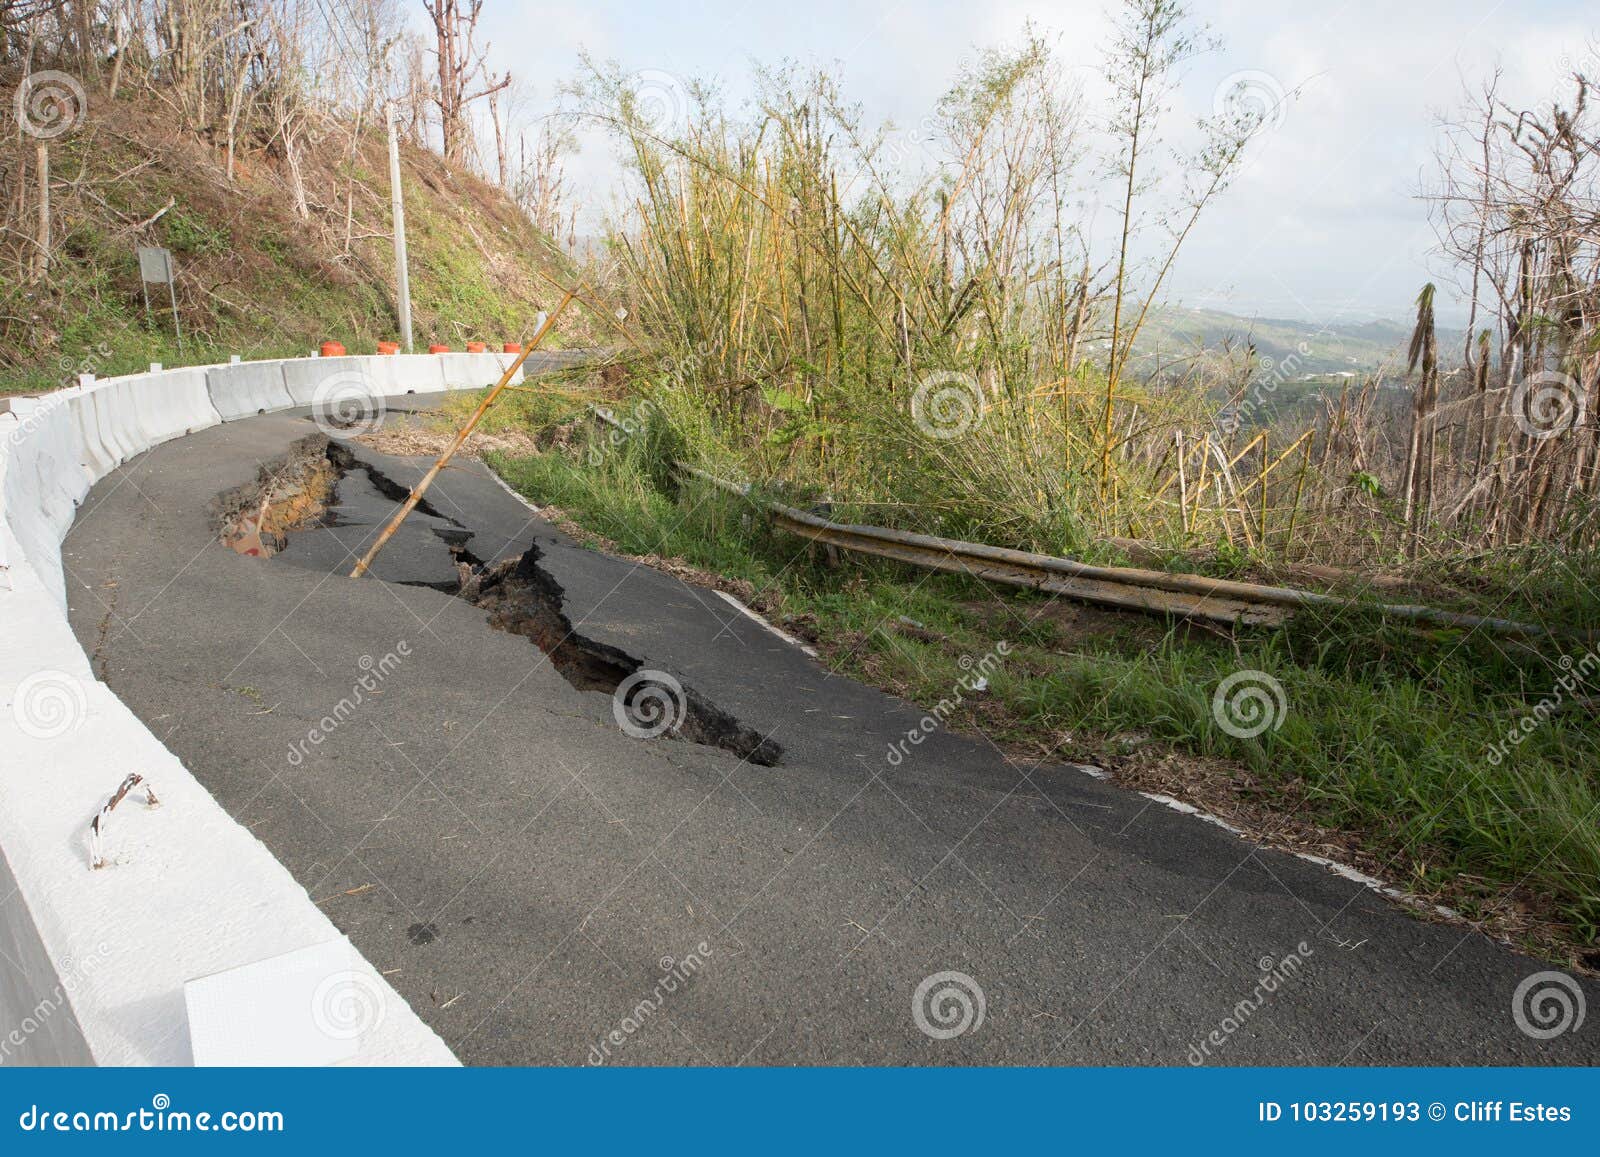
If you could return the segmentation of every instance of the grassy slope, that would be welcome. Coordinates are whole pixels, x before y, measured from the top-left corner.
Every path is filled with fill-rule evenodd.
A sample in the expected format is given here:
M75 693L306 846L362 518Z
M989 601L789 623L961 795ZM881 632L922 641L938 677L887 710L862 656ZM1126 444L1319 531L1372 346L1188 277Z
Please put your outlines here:
M122 373L159 361L168 364L303 354L325 339L341 340L352 352L372 352L378 339L398 337L394 301L386 145L381 132L367 132L354 159L334 140L309 150L305 163L311 220L295 217L277 159L261 151L244 152L230 186L221 150L169 127L169 111L146 97L116 100L95 94L87 121L51 146L57 258L48 284L36 287L8 274L0 291L0 391L34 391L69 383L77 372ZM551 272L556 262L540 235L499 192L471 175L450 170L431 152L404 147L403 162L415 336L419 349L436 340L460 349L466 339L515 340L554 295L535 270ZM146 322L134 252L139 244L162 244L174 252L186 349L180 356L166 311ZM347 176L356 178L346 246ZM152 224L139 229L172 199L174 204Z

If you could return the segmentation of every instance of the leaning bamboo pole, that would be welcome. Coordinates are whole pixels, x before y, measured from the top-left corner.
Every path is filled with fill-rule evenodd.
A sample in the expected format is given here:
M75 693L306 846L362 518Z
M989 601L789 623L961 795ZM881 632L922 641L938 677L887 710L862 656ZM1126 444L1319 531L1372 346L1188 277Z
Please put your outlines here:
M376 557L406 518L415 508L433 482L464 443L500 394L507 389L514 374L551 331L561 315L576 296L576 291L568 289L558 304L512 362L430 469L412 490L370 548L353 569L349 577L360 578L365 574Z

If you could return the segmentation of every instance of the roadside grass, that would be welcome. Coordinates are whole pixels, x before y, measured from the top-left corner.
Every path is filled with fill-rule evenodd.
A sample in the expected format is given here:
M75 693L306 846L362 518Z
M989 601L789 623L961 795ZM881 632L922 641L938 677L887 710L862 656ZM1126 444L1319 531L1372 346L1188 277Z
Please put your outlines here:
M503 393L482 418L477 429L487 433L544 431L574 419L586 409L566 387L585 385L593 373L582 366L543 374L539 378L539 390L509 390ZM431 419L439 429L454 431L462 426L486 395L487 390L454 391L443 397Z
M752 585L766 614L820 643L830 667L927 706L949 697L973 662L1004 640L1011 646L982 695L965 695L949 725L980 732L1010 752L1102 763L1118 775L1217 811L1266 839L1340 856L1536 951L1587 968L1600 968L1600 744L1590 698L1600 692L1599 660L1578 644L1517 642L1476 631L1411 629L1360 611L1299 616L1282 630L1209 631L1153 618L1077 609L1062 601L856 556L830 568L816 547L772 530L750 504L703 484L674 480L663 468L664 448L648 427L638 437L528 457L489 456L493 467L532 502L554 506L627 553L665 555ZM1519 573L1514 589L1484 581L1481 604L1593 619L1594 607L1581 566ZM1255 722L1244 700L1233 714L1213 703L1223 681L1244 671L1244 688L1259 687L1270 724L1256 736L1223 725ZM573 412L517 397L525 419Z

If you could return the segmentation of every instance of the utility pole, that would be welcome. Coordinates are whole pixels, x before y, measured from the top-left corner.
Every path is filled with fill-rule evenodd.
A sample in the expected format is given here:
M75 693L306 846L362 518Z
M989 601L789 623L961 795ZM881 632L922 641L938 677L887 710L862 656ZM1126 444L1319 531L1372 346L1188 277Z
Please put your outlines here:
M403 200L396 117L393 101L386 106L394 243L398 304L401 332L401 342L406 353L413 353L413 341Z

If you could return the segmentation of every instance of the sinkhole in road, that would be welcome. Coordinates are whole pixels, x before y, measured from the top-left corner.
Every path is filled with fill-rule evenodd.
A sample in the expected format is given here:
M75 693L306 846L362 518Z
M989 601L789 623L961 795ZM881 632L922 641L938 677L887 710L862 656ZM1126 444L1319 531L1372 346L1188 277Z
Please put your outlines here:
M483 608L492 628L530 639L574 689L611 696L615 717L626 733L641 737L666 736L727 750L753 765L776 766L783 755L781 746L745 724L680 679L647 666L645 660L578 631L565 612L566 591L542 563L544 551L536 542L517 558L487 564L470 550L473 531L423 500L378 561L395 567L383 572L382 581L433 588ZM240 554L267 559L292 550L296 562L347 574L355 546L363 550L409 490L352 450L319 434L294 442L286 456L262 467L255 481L220 494L211 506L220 540Z

